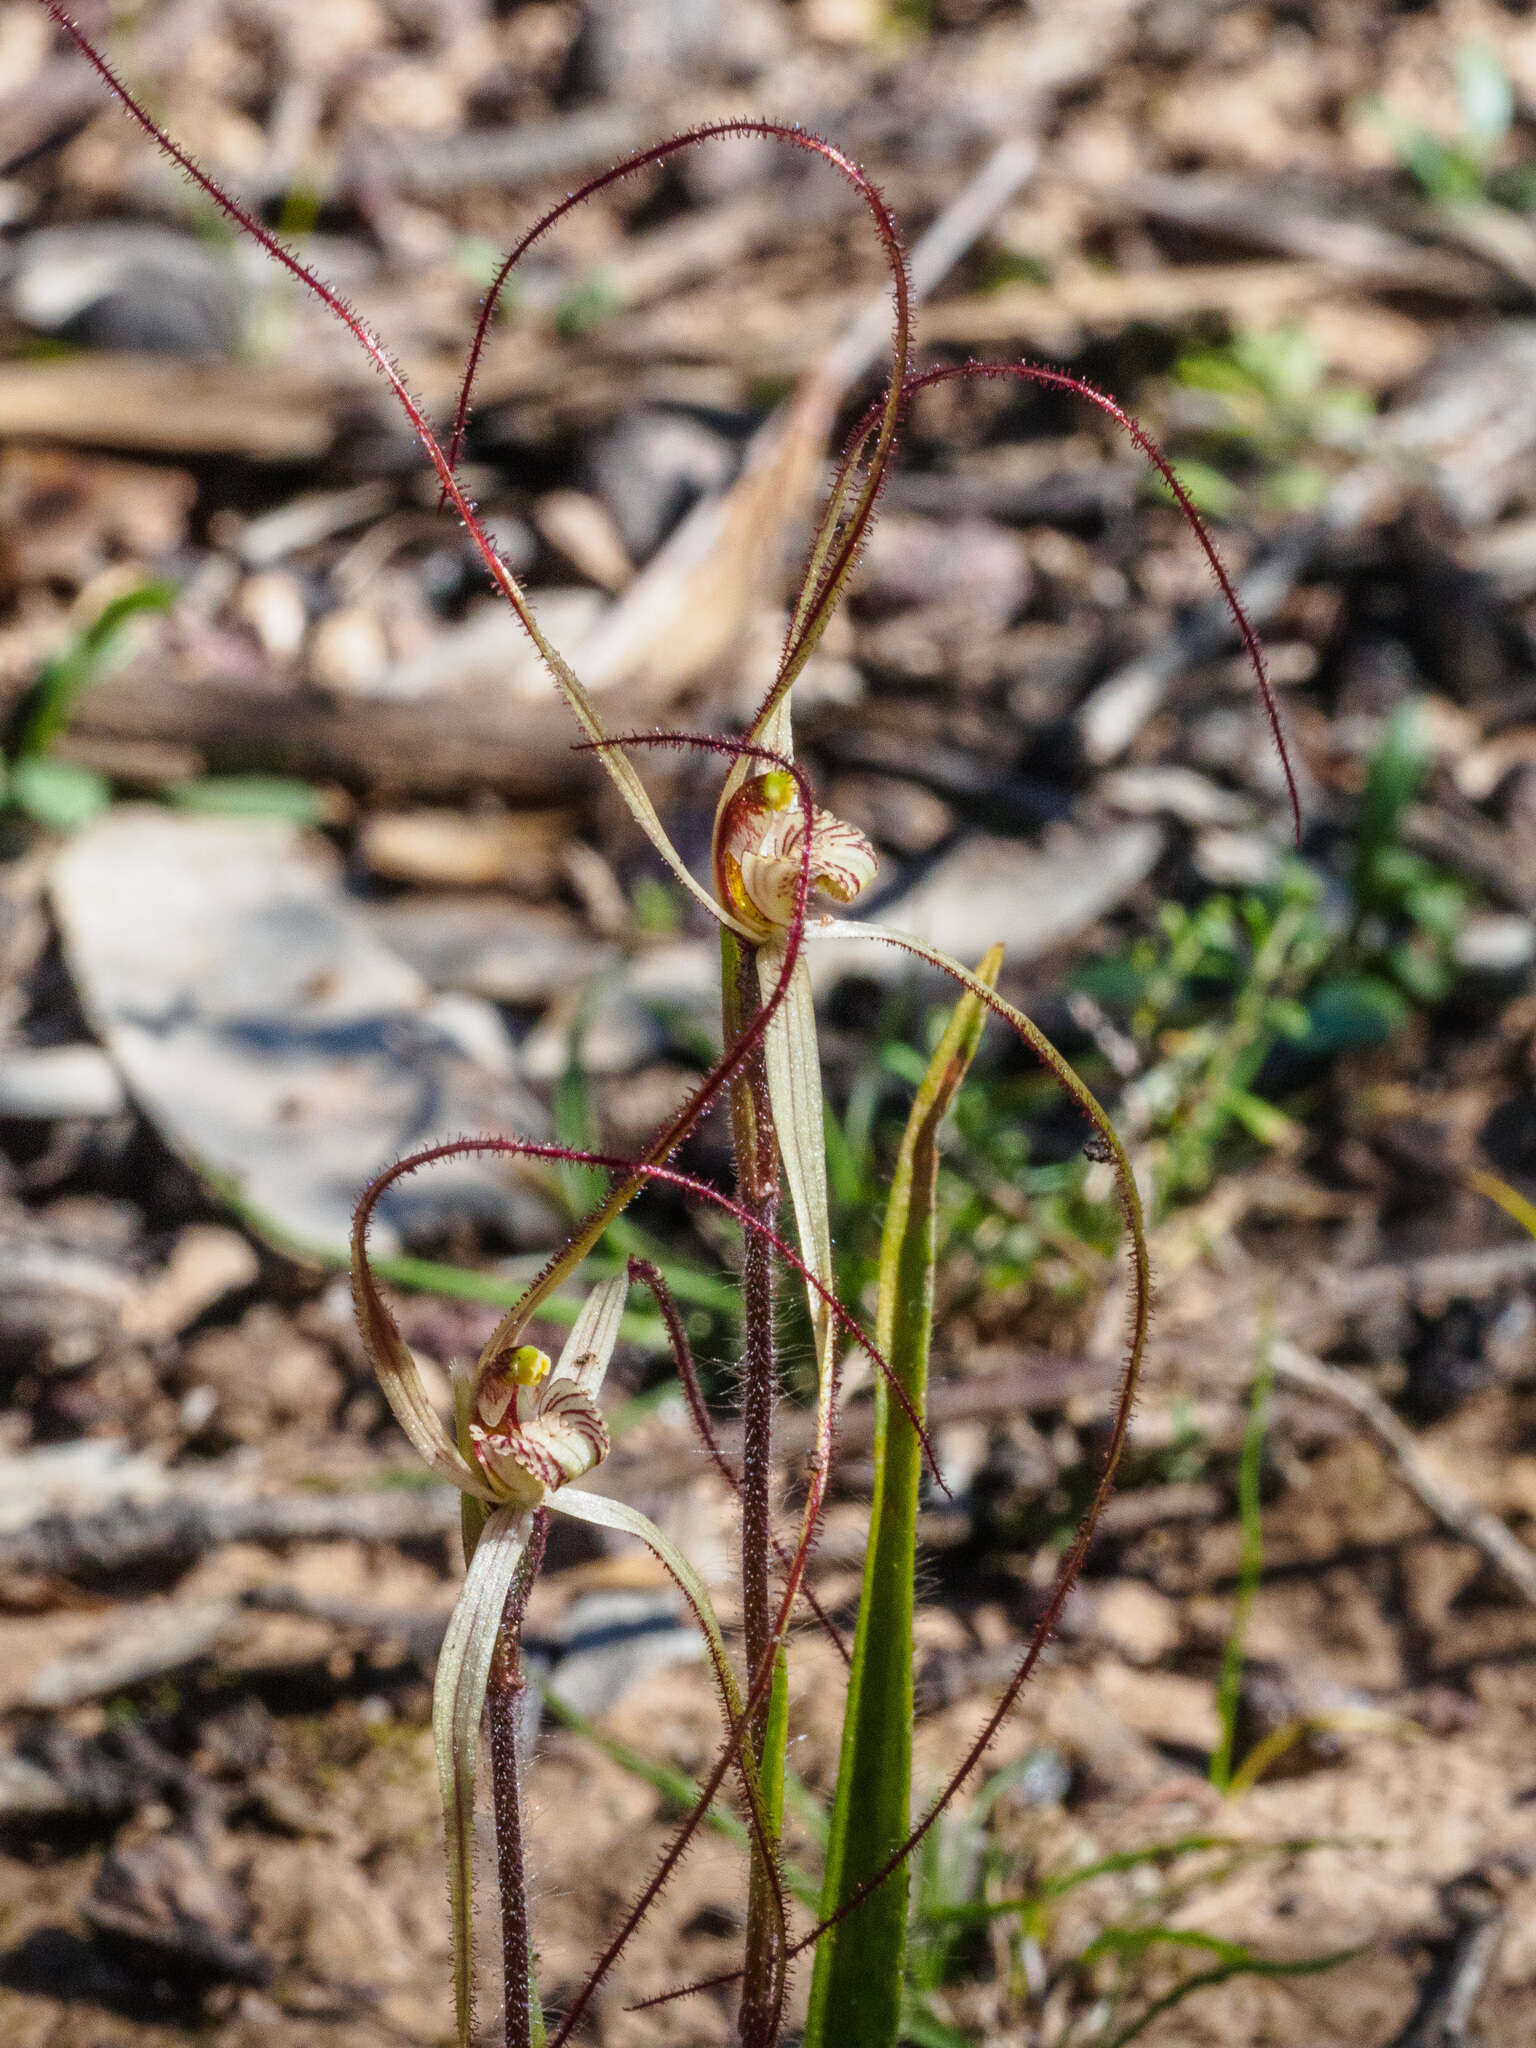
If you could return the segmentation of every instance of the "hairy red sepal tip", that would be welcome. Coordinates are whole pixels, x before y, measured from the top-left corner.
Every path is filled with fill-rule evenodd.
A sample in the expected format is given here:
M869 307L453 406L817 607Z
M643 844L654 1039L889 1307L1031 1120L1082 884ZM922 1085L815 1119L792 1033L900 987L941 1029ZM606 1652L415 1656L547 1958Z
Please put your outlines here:
M780 141L820 157L848 180L869 208L892 270L897 322L897 376L904 372L910 323L907 282L897 226L878 191L861 167L830 141L808 131L803 125L756 118L735 118L701 125L647 147L584 182L548 211L517 242L502 263L484 297L468 353L448 448L449 467L457 468L472 401L473 389L487 338L505 284L524 255L568 213L603 190L685 150L711 140L754 135Z

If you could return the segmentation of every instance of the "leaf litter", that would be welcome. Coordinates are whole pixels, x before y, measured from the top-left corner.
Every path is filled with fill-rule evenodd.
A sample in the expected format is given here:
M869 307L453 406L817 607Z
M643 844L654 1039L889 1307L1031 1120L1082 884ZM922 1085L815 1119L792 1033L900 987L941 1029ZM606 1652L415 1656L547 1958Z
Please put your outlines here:
M51 855L41 924L34 869L7 876L5 1040L20 1058L103 1045L125 1086L6 1112L2 1430L22 1506L2 1557L14 1670L63 1672L162 1615L110 1696L10 1712L0 2005L8 2040L434 2041L447 1917L421 1870L436 1860L426 1686L449 1591L444 1504L402 1482L401 1463L324 1268L251 1240L186 1322L142 1311L192 1231L258 1219L321 1251L385 1157L439 1130L617 1115L608 1097L685 1074L709 1028L651 961L686 909L634 849L538 700L457 670L478 595L348 354L287 296L245 287L238 350L207 349L208 309L147 308L124 269L87 279L56 221L145 223L196 252L197 225L12 6L16 86L0 105L7 234L28 254L7 291L0 688L15 713L39 667L130 586L170 575L181 588L167 619L146 617L121 669L91 681L57 747L121 804ZM276 15L269 40L211 14L187 42L151 10L134 61L165 86L167 118L310 239L444 404L488 243L550 195L654 134L720 113L782 105L866 157L908 219L930 222L1020 129L1028 180L936 281L929 339L1052 350L1180 437L1175 452L1226 505L1230 558L1255 581L1310 781L1308 850L1338 896L1384 718L1422 699L1429 740L1392 856L1425 859L1513 924L1536 916L1527 272L1517 246L1535 88L1529 33L1497 9L1280 19L1257 9L766 6L721 9L683 72L640 60L627 7L521 8L412 36L370 8L319 96L303 90L304 27ZM1473 1998L1487 2038L1521 2039L1536 2013L1526 1759L1536 1622L1462 1525L1400 1481L1403 1450L1284 1384L1271 1417L1243 1740L1306 1721L1271 1777L1223 1805L1203 1776L1239 1564L1234 1479L1266 1287L1278 1328L1387 1408L1444 1494L1525 1541L1534 1285L1518 1228L1464 1177L1486 1170L1536 1194L1529 951L1477 953L1446 995L1364 1022L1365 983L1431 952L1432 874L1372 906L1326 1058L1275 1083L1305 1141L1222 1155L1209 1185L1167 1217L1162 1299L1122 1505L1055 1651L989 1760L999 1787L968 1851L973 1901L1195 1834L1312 1846L1220 1861L1124 1867L961 1953L930 1996L932 2022L971 2040L1111 2040L1177 1978L1162 1928L1239 1944L1259 1960L1352 1959L1316 1976L1234 1975L1152 2018L1140 2038L1171 2043L1428 2039ZM906 470L891 491L938 551L954 506L1018 542L1030 574L965 636L874 558L837 685L855 694L802 711L800 743L815 767L865 777L891 914L949 887L999 844L1017 869L1017 975L1037 998L1283 839L1258 723L1121 452L1050 401L938 391L913 410ZM753 486L754 432L879 283L849 220L760 158L750 173L700 172L614 194L589 235L556 252L488 352L474 488L513 555L607 632L614 676L702 728L736 700L717 656L743 623L749 590L768 591L783 477ZM976 1400L941 1425L955 1504L927 1501L918 1775L953 1758L980 1693L1006 1669L1058 1529L1069 1524L1104 1398L1093 1235L1062 1228L1046 1127L1032 1222L991 1206L945 1271L940 1364L961 1393L1002 1364L1028 1412ZM611 1916L655 1859L665 1797L578 1736L551 1730L533 1783L541 1941L552 1995L581 1982L592 1922ZM727 1962L740 1891L735 1852L705 1841L594 2037L617 2042L727 2039L712 2003L624 2013ZM552 1240L559 1188L434 1186L399 1226L409 1248L516 1289L520 1258ZM1355 387L1378 430L1341 448L1319 412L1283 445L1224 427L1210 374L1252 398L1245 333L1300 336L1315 383ZM706 1676L607 1670L603 1735L698 1774L711 1753ZM618 1437L616 1490L666 1521L728 1514L662 1400ZM1465 154L1465 107L1447 51L1480 38L1514 95L1469 198L1434 189L1425 135ZM591 1531L554 1557L533 1620L558 1668L568 1613L636 1588ZM840 1112L856 1101L880 1004L870 955L823 990ZM1167 1084L1190 1014L1076 1008L1108 1062ZM316 825L212 822L160 807L188 785L233 802L242 779L297 779ZM648 1024L589 1078L580 1052L586 967L639 986ZM494 1307L401 1297L407 1333L428 1360L474 1350ZM817 1590L850 1598L862 1517L855 1413ZM836 1729L821 1725L813 1640L800 1646L799 1771L826 1791ZM708 835L705 778L688 762L646 765L667 817ZM566 805L591 863L541 850L518 884L528 813ZM548 498L582 493L633 552L622 578ZM642 415L683 420L695 440L629 437L626 501L599 436ZM250 951L247 924L287 900L309 932L325 991L303 986L311 952L273 934ZM719 1262L720 1245L661 1204L654 1226L683 1265ZM304 493L375 493L278 534L269 522ZM429 808L465 822L400 853L397 821ZM46 1478L63 1446L101 1446L63 1489ZM621 1352L621 1392L652 1395L653 1363ZM797 460L813 479L831 391ZM551 964L523 967L526 909ZM482 1007L437 1009L432 991L472 991Z

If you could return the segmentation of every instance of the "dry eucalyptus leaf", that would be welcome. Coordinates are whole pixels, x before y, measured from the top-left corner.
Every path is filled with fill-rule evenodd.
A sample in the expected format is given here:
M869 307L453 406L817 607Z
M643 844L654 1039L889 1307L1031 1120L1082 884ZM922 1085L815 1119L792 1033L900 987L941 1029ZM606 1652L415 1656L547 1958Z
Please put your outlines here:
M59 859L52 890L68 960L87 1016L119 1065L132 1095L170 1146L216 1185L227 1186L278 1232L302 1244L344 1245L357 1192L379 1168L408 1148L484 1127L537 1132L543 1113L521 1089L468 1050L461 1016L441 1016L421 976L386 948L343 892L338 865L328 850L286 822L186 816L131 805L114 810L71 842ZM494 1218L521 1239L542 1236L547 1220L542 1202L491 1164L458 1162L404 1185L382 1220L407 1233L465 1209Z

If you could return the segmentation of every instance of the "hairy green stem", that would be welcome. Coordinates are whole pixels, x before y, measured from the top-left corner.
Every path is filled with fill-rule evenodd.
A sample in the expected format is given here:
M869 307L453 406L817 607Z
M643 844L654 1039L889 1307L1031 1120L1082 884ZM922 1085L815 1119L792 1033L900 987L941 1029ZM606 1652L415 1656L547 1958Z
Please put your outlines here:
M748 1230L743 1248L741 1390L743 1434L741 1579L744 1644L749 1683L771 1654L773 1623L769 1565L772 1551L772 1421L777 1385L774 1268L771 1240L759 1231ZM767 1862L775 1839L763 1846L753 1841L750 1868L743 1990L738 2022L742 2048L771 2048L778 2031L784 1966L777 1888ZM779 1157L762 1056L756 1051L732 1086L732 1121L738 1201L770 1231L777 1225ZM739 1034L756 1001L756 953L727 932L722 933L723 1021L727 1043ZM764 1691L750 1720L749 1739L761 1780L774 1768L765 1752L772 1724L782 1738L782 1726L770 1712L776 1688ZM769 1814L776 1836L778 1816Z
M521 1629L529 1593L542 1561L550 1519L547 1508L535 1512L527 1551L505 1603L501 1633L488 1681L486 1701L503 1939L505 2048L542 2048L546 2038L529 1928L522 1828L520 1734L526 1688L520 1657Z
M772 1433L776 1365L774 1276L771 1247L753 1232L744 1247L742 1271L743 1340L741 1368L743 1436L742 1507L743 1540L742 1583L744 1640L748 1671L756 1672L768 1652L772 1627L770 1600ZM753 1746L760 1747L769 1712L766 1696L752 1717ZM775 1203L754 1205L755 1216L771 1229L775 1225Z
M765 1241L752 1232L745 1247L743 1265L743 1344L742 1599L747 1670L754 1674L771 1653L772 1622L769 1568L771 1553L772 1418L775 1389L774 1275L771 1253ZM754 1842L750 1868L744 1984L738 2027L743 2048L770 2048L777 2031L778 1982L783 1966L774 1887L763 1850ZM773 1693L768 1691L752 1714L749 1737L761 1777L774 1768L766 1753ZM772 1226L776 1204L757 1205L760 1219Z

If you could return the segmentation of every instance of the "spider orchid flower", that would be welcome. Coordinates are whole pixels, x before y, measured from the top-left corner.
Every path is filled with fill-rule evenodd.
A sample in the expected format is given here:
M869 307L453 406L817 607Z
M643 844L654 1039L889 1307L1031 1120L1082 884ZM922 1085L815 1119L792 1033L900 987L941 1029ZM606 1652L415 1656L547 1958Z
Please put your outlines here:
M823 810L812 808L809 827L794 776L778 768L745 781L721 805L715 826L714 865L718 898L741 922L756 942L782 940L795 921L807 831L810 839L809 887L840 905L850 904L872 880L879 864L873 848L860 830Z
M562 1353L560 1370L552 1374L549 1356L531 1344L521 1344L506 1358L482 1369L469 1389L467 1432L471 1461L494 1489L503 1505L526 1510L546 1504L554 1490L584 1476L605 1458L610 1446L605 1423L593 1397L608 1362L601 1349L589 1349L570 1362L571 1345Z
M434 1684L433 1736L447 1847L458 2041L467 2048L473 2033L473 1845L480 1728L496 1646L531 1577L530 1543L536 1512L553 1512L637 1538L653 1551L677 1585L703 1633L728 1729L743 1724L743 1703L708 1590L690 1563L662 1531L628 1504L575 1486L607 1457L611 1440L597 1400L617 1342L631 1276L628 1270L592 1288L555 1363L533 1344L489 1342L473 1368L454 1372L455 1426L452 1435L430 1401L421 1372L371 1271L366 1239L373 1211L385 1188L435 1155L403 1159L372 1183L359 1204L353 1231L353 1279L359 1321L382 1391L417 1452L432 1471L458 1488L462 1498L466 1574L443 1641ZM746 1756L736 1763L755 1829L767 1826L756 1774Z

